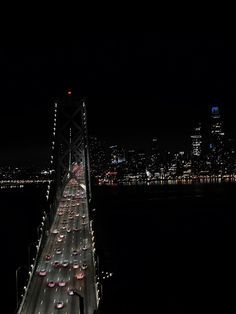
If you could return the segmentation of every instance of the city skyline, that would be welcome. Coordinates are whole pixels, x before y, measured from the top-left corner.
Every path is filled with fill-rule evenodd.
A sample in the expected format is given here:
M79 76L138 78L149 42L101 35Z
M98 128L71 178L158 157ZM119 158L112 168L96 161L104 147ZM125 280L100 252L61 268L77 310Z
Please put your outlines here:
M127 133L126 138L119 137L105 136L101 133L95 134L88 133L91 138L96 137L100 140L106 143L107 146L117 145L128 151L129 149L133 149L146 152L150 151L151 141L155 137L157 140L159 149L162 153L167 152L175 153L180 151L184 151L188 154L192 145L191 134L195 128L199 125L201 126L201 132L204 139L205 143L210 140L209 123L210 123L212 108L218 108L221 118L225 135L229 138L235 141L235 137L232 131L232 126L227 125L224 120L224 112L222 112L222 106L214 106L209 107L206 117L205 115L197 119L193 117L193 122L188 118L188 128L184 134L179 134L179 142L177 142L173 132L169 134L175 142L174 144L165 140L164 134L159 134L159 137L154 134L146 134L141 139L136 135L131 136ZM44 146L44 150L40 150L40 155L36 148L39 143L35 142L33 144L33 155L30 151L30 147L24 142L22 147L18 144L19 151L15 159L9 161L8 154L14 154L16 147L10 147L6 150L2 152L1 158L2 156L1 165L21 166L22 165L27 166L28 162L24 160L25 156L25 152L29 151L29 155L34 156L33 161L36 167L41 164L37 162L40 158L42 162L41 165L45 167L50 159L50 152L51 148L49 142ZM51 133L47 140L52 140L52 127L51 129ZM21 156L20 149L23 153Z
M2 99L0 127L0 137L2 149L2 160L25 160L27 156L36 161L40 154L40 159L46 159L50 138L53 104L58 99L70 88L75 96L84 97L87 104L89 133L122 143L144 146L150 137L154 136L158 137L166 149L181 149L180 144L191 130L192 123L196 123L208 114L210 106L221 106L225 124L229 128L228 133L236 134L234 119L236 112L234 96L235 92L234 76L235 68L234 54L236 45L234 39L230 40L221 32L124 32L115 33L103 32L85 32L78 35L77 40L64 48L4 48L0 50Z

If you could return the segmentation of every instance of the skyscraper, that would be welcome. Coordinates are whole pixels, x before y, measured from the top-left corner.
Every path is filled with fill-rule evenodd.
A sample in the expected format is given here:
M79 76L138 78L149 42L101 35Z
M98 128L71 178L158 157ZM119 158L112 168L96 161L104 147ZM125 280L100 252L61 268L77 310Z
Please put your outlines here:
M161 159L160 161L160 154L158 145L158 141L156 137L154 138L152 138L151 149L150 159L148 167L149 171L153 174L159 171Z
M225 135L223 131L222 130L222 122L220 114L219 107L214 105L211 109L211 113L210 134L209 155L209 160L211 164L211 169L213 173L217 173L222 171L223 165L224 142Z
M95 177L99 177L105 172L109 169L109 162L110 164L109 156L108 152L106 148L106 144L102 141L100 140L96 137L91 137L89 138L90 150L90 154L91 176L93 180Z
M191 150L192 157L200 157L202 152L202 139L201 128L201 124L199 123L197 127L194 128L193 133L191 136L192 142L192 152Z
M193 129L193 132L191 136L191 163L192 173L196 175L198 175L202 167L202 140L201 123L197 123L199 124Z

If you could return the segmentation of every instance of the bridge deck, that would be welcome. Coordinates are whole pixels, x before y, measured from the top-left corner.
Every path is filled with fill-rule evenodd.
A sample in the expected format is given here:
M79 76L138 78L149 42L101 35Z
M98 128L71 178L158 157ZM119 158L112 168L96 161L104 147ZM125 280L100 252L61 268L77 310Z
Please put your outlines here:
M86 196L84 181L83 179L79 180L71 179L66 186L61 199L48 237L41 254L38 259L35 269L32 275L30 284L18 312L24 314L36 314L58 313L57 302L63 302L63 306L60 310L60 313L86 313L91 314L96 308L96 289L94 259L93 250L92 237L88 212L88 204ZM70 295L71 288L77 292ZM84 312L79 310L84 303Z

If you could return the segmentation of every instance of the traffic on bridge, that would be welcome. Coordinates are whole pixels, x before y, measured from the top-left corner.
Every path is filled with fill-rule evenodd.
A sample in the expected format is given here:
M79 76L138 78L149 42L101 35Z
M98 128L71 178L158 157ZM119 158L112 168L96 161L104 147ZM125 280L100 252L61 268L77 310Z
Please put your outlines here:
M34 268L27 290L17 313L20 314L37 314L58 313L58 312L66 314L73 313L86 314L93 313L97 307L98 299L95 265L96 264L94 252L93 232L91 223L89 219L88 202L84 177L81 163L81 168L77 164L73 166L74 175L70 178L64 189L56 211L55 217L50 229L50 233Z

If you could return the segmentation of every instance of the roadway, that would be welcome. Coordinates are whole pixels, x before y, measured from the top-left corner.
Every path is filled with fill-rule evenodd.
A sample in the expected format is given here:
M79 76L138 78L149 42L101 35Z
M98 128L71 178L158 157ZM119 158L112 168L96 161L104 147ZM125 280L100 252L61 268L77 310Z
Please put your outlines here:
M40 256L39 255L35 269L32 275L31 282L18 312L24 314L48 314L59 313L70 314L68 313L88 314L92 313L96 307L95 271L91 228L88 213L88 204L86 196L86 192L83 187L85 187L83 178L79 182L73 178L70 180L63 191L63 195L59 203L51 229L45 245ZM59 309L57 307L58 302L63 302L63 307ZM83 302L84 304L84 312L80 310ZM72 294L72 290L78 292ZM83 298L79 297L80 294Z

